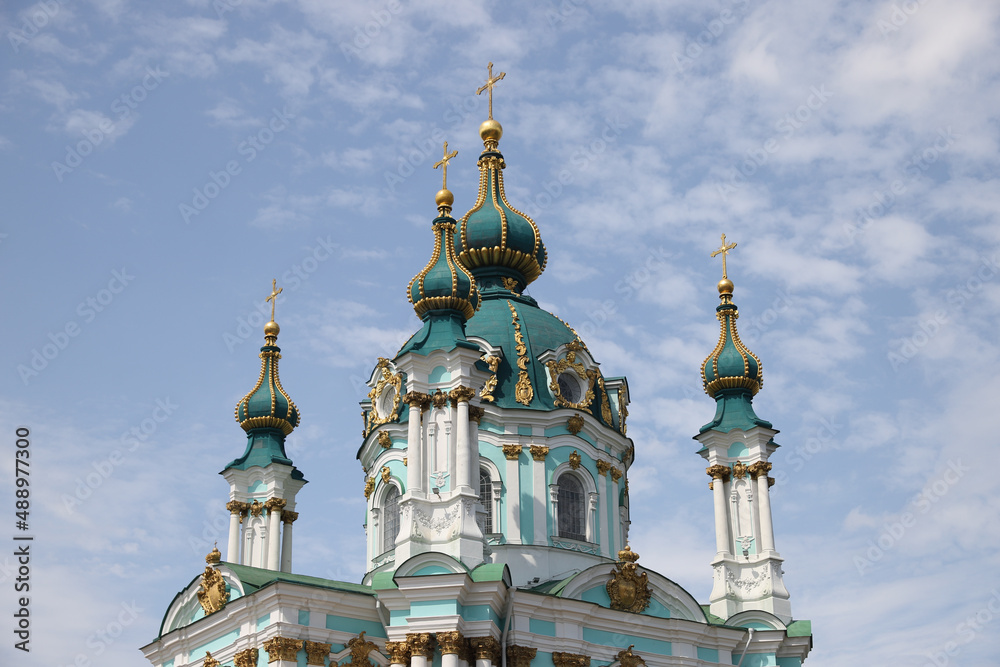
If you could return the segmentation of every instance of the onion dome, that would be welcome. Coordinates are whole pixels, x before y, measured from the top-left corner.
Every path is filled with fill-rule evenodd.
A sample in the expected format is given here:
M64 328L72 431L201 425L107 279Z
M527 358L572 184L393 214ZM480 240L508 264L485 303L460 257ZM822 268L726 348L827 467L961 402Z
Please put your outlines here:
M723 254L723 277L717 286L721 302L716 309L720 327L720 338L715 348L702 363L701 372L704 389L708 395L716 399L717 411L714 420L701 428L702 432L712 428L726 432L738 427L746 430L755 426L771 427L770 423L757 417L752 408L752 398L762 387L762 365L760 359L743 344L737 330L738 309L732 300L734 286L726 274L725 254L737 245L734 243L726 245L724 233L721 248L712 254Z
M265 324L265 345L260 349L261 369L258 380L253 389L240 400L235 409L235 417L245 431L249 432L253 429L262 428L278 429L287 436L299 424L300 416L297 408L281 385L278 373L278 362L281 357L280 350L275 344L280 328L273 320Z
M727 277L718 283L721 302L716 309L721 326L720 337L716 347L702 364L702 377L705 391L714 398L720 389L741 388L750 392L751 396L756 394L762 386L762 366L759 358L744 345L739 337L736 325L738 317L738 309L732 301L733 284Z
M432 256L426 267L411 280L408 286L408 297L418 317L425 319L434 311L458 311L466 321L474 315L479 305L479 297L474 276L456 259L454 245L456 222L450 214L454 196L447 188L442 188L435 197L439 212L432 224L435 240Z
M512 206L506 199L502 171L506 165L497 145L503 133L500 123L491 118L480 125L480 133L485 148L479 157L480 181L477 202L462 218L455 240L455 247L459 261L471 270L479 281L492 284L506 278L513 291L519 292L543 273L547 260L547 254L537 227L532 219Z

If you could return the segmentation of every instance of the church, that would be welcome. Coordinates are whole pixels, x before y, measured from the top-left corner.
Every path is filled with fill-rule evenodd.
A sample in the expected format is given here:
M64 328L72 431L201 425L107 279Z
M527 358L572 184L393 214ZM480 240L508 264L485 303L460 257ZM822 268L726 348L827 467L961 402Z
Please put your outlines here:
M460 218L452 217L453 194L447 189L448 149L438 164L444 174L428 241L429 263L411 280L406 292L421 325L394 357L373 360L358 457L364 470L366 573L361 582L336 581L293 572L293 525L298 516L296 497L307 481L286 454L285 441L301 421L297 407L279 380L279 330L273 308L280 289L272 282L272 319L265 326L257 383L236 406L235 417L248 437L245 451L221 471L230 489L230 523L225 560L217 547L206 556L206 567L170 602L156 638L141 650L154 667L338 667L656 667L676 665L802 666L812 646L811 622L793 618L776 544L769 499L775 428L754 413L752 398L762 387L762 362L741 342L726 257L735 245L722 237L722 279L718 284L720 337L700 368L705 391L715 402L715 416L694 435L696 452L705 460L714 518L716 554L706 554L713 582L708 603L701 603L666 576L646 568L630 545L629 467L642 452L626 434L630 391L626 377L607 375L572 326L544 309L524 290L546 270L547 252L537 224L508 201L504 188L501 124L492 117L492 92L505 73L493 74L491 63L483 91L490 96L488 119L480 126L479 186L474 205Z

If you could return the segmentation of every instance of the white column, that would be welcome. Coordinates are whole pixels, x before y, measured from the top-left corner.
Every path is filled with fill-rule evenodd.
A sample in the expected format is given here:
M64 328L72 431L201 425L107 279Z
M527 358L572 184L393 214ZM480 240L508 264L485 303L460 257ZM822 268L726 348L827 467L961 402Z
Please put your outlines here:
M283 531L281 549L281 571L290 573L292 564L292 523L297 519L298 514L294 512L282 511Z
M716 465L708 468L708 472L712 477L717 553L721 555L730 553L728 534L728 522L725 501L725 488L724 477L728 477L728 467Z
M610 538L607 512L608 505L608 481L606 477L598 475L597 482L599 500L598 507L603 509L598 510L599 523L601 538L601 554L607 557L617 557L613 550L613 539ZM590 513L588 510L588 523Z
M441 667L459 667L459 656L454 653L446 653L441 655Z
M455 490L460 490L465 486L470 492L477 487L472 482L471 467L472 454L469 441L469 407L468 398L463 391L465 387L460 387L450 393L458 399L456 405L456 422L454 426L456 433L456 461L454 485ZM443 663L441 667L449 667Z
M772 519L769 498L769 488L767 470L760 470L761 474L756 475L757 483L757 491L759 510L761 529L761 547L764 552L775 551ZM770 469L770 464L767 464L767 468Z
M545 458L548 452L548 447L536 447L536 451L541 452L537 455L532 451L532 464L534 511L534 520L533 543L537 545L548 545L547 524L547 518L545 472Z
M422 490L421 422L423 409L422 401L410 398L408 415L407 448L407 490L412 494Z
M242 507L242 503L234 500L227 504L227 508L231 513L227 555L227 562L240 564L240 527L241 529L240 515Z
M520 514L521 510L520 503L521 493L519 471L519 456L512 459L507 457L505 471L506 497L507 531L506 540L508 544L521 544Z
M607 530L606 512L600 510L604 507L600 502L600 494L591 492L588 496L587 522L586 529L587 540L593 543L598 541L596 530L596 523L595 519L599 512L602 518L601 523L603 526L602 531L601 542L608 547L601 550L613 549L613 538L608 534Z
M276 571L279 569L280 526L280 520L281 510L285 504L284 500L276 498L271 498L265 505L269 511L268 543L267 564L265 568Z

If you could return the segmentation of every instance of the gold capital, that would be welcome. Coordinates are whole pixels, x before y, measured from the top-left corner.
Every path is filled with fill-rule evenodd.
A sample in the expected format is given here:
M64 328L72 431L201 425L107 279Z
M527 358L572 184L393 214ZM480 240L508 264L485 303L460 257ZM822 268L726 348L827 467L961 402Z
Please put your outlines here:
M489 61L488 68L488 75L486 83L476 90L478 95L487 90L489 102L488 108L489 112L488 118L492 120L493 119L492 108L492 101L493 87L501 80L505 77L505 72L499 73L495 78L492 72L493 63Z
M765 475L771 470L772 466L771 462L761 461L757 461L749 466L748 469L753 479L757 479L761 474Z
M303 646L303 640L287 638L279 636L276 636L263 643L263 647L268 652L268 662L283 661L296 661L298 652Z
M475 396L475 392L472 388L461 386L451 390L448 395L453 403L464 402L468 402Z
M266 298L266 302L271 302L272 312L271 317L271 321L274 322L275 312L276 298L283 290L283 288L276 288L276 279L272 279L272 291L271 295Z
M433 657L434 649L434 641L433 636L429 633L411 633L406 635L406 640L410 649L411 655L416 656Z
M519 457L522 450L522 446L515 444L506 444L502 446L502 450L507 460L517 460Z
M286 500L279 498L275 497L269 499L264 503L264 507L270 512L279 511L283 509L286 505Z
M724 482L729 480L730 474L730 469L726 466L716 464L706 468L706 474L707 474L714 479L718 479Z
M530 445L530 450L533 460L538 461L544 461L546 457L549 452L549 447L541 445Z
M441 650L442 655L449 654L460 654L464 647L465 641L461 633L457 631L448 631L446 632L437 632L436 638Z
M299 517L299 513L297 512L286 510L281 511L281 519L284 523L288 524L292 524Z
M596 462L596 466L599 474L602 476L607 476L607 474L611 468L611 464L603 460L598 459Z
M331 650L331 644L327 643L315 642L306 640L305 643L305 648L307 660L307 665L314 665L321 666L325 665L325 659L329 654Z
M491 660L495 666L499 662L500 654L500 646L498 641L492 636L472 638L469 641L476 659Z
M514 645L507 646L507 660L509 667L530 667L531 660L535 658L537 652L536 648Z
M408 665L410 656L410 648L407 641L387 641L385 646L386 652L389 657L390 664L397 665Z
M469 406L469 419L479 424L482 418L485 414L485 409L481 407L473 406Z
M552 652L552 659L555 667L589 667L591 661L590 657L585 655L560 652Z
M347 646L351 651L351 659L346 663L355 667L374 667L374 665L368 657L369 653L378 649L377 644L365 639L366 631L362 631L357 637L352 638L347 642Z
M257 667L259 652L258 648L250 648L235 654L234 659L234 667Z
M726 242L726 236L723 232L721 235L721 247L711 253L711 257L715 257L720 254L722 255L723 275L723 279L728 279L726 259L728 252L735 248L738 245L734 242L727 245Z

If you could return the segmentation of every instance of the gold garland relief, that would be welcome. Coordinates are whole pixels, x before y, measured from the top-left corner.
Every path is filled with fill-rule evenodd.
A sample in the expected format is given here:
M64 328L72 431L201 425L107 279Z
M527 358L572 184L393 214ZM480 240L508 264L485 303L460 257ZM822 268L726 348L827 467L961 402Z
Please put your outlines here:
M531 360L527 355L527 348L522 335L519 317L515 308L511 302L506 301L512 314L512 323L514 328L515 348L518 357L517 364L519 370L519 379L515 386L515 401L527 406L533 401L534 391L526 369Z
M481 401L492 402L496 402L493 393L495 391L498 380L497 374L501 358L494 355L483 355L482 360L487 363L492 374L486 381L480 392Z

